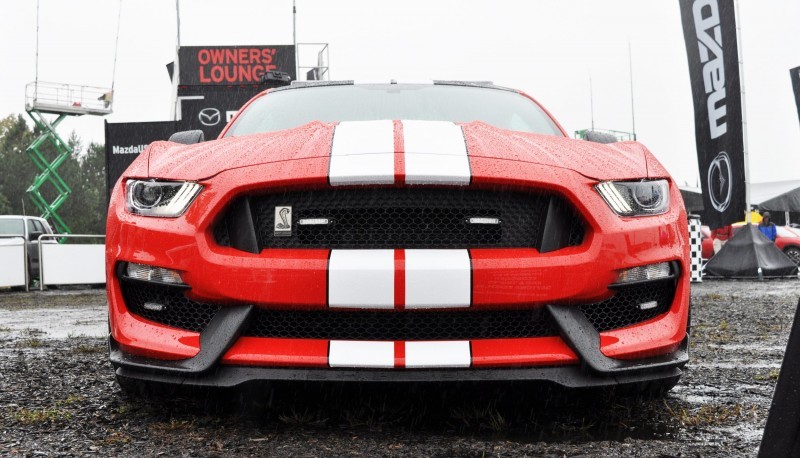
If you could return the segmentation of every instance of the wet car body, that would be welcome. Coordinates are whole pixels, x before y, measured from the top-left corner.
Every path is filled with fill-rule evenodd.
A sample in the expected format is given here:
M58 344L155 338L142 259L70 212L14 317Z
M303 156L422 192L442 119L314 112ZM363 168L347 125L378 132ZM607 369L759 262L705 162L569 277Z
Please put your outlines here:
M297 85L265 92L245 106L217 140L190 146L158 141L141 154L114 187L108 219L107 256L111 359L120 380L211 386L233 386L256 380L414 381L545 380L572 387L644 384L672 387L687 361L689 296L687 219L678 188L646 147L634 141L604 145L571 139L538 103L520 92L487 84L457 83L361 85L339 83ZM173 186L173 199L189 199L183 213L169 216L144 216L131 195L147 200L153 186ZM361 96L370 103L304 115L279 106L302 105L304 98L332 106ZM629 189L661 204L652 214L631 214L633 201L620 195ZM495 97L529 115L529 124L485 105ZM432 106L423 119L410 117L422 102ZM282 115L268 129L257 126L276 112ZM485 118L469 119L474 105L487 113ZM462 105L443 114L436 110L450 102Z

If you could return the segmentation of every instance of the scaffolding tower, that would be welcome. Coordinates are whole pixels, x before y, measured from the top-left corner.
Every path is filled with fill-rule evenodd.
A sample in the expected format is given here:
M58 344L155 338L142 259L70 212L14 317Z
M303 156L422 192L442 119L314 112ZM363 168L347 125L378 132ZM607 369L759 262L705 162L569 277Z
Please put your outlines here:
M57 212L70 195L71 189L56 170L73 154L70 145L60 137L56 130L59 124L69 116L95 115L104 116L112 113L113 89L44 82L38 81L26 85L25 109L41 133L25 151L39 171L33 182L26 191L35 205L41 213L41 217L50 220L54 225L56 232L70 234L71 230ZM51 200L41 194L42 187L48 182L55 191L55 197ZM44 146L49 143L55 148L55 155L44 152Z
M586 129L578 130L574 132L574 138L578 139L585 140L587 133L596 132L606 134L615 137L619 141L627 141L636 140L636 133L615 130L607 129L598 129L590 128Z

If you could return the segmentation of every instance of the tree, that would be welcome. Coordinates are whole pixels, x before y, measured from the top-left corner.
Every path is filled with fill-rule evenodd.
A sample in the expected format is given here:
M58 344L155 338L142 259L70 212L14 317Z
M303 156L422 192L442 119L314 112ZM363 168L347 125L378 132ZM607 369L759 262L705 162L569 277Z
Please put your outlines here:
M104 234L106 215L105 166L104 146L92 143L82 152L83 148L79 137L73 131L68 141L74 153L59 167L58 171L72 191L65 203L59 208L58 213L75 234ZM36 209L26 191L39 171L26 154L25 150L41 132L32 130L22 115L11 115L0 120L0 214L23 214L23 199L25 213L32 215L38 214ZM51 200L55 197L54 190L46 183L40 191L46 199ZM52 159L56 153L50 144L42 147L43 155Z

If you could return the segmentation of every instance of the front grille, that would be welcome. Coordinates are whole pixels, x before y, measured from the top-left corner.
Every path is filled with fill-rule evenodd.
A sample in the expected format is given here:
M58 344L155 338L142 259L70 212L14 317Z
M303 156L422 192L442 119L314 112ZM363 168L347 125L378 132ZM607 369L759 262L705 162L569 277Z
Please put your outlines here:
M528 310L463 310L441 311L358 311L336 310L308 311L260 309L255 309L254 316L241 335L258 337L361 340L459 340L556 336L558 332L549 315L544 308ZM124 299L131 312L152 321L176 328L199 332L207 326L220 306L193 301L186 297L182 288L155 285L132 281L122 281L121 286ZM597 303L579 306L587 318L600 332L621 328L657 317L670 309L675 292L675 282L670 280L653 282L628 287L619 291L610 299ZM165 305L165 310L158 312L144 309L145 302L153 302ZM657 307L645 311L639 310L639 303L657 301Z
M366 188L305 191L242 197L231 205L213 229L217 244L255 252L265 248L343 248L348 249L415 248L420 249L498 247L535 248L545 251L582 244L584 236L584 226L576 211L560 197L549 193L478 190L459 188ZM292 235L281 237L274 235L275 207L292 206ZM308 218L324 218L330 222L325 225L300 225L297 221ZM470 224L468 220L477 217L499 219L500 224Z
M667 312L672 304L676 288L675 281L670 279L650 282L634 286L625 287L616 293L612 298L596 304L582 305L581 309L588 320L594 325L598 332L602 332L621 328L649 320ZM641 310L638 305L656 300L656 307L646 310Z

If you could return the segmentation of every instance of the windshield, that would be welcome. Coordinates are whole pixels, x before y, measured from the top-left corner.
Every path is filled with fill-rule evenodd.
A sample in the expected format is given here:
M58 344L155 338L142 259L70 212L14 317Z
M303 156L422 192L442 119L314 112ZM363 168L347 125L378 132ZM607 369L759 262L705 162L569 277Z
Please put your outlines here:
M318 87L286 90L270 93L254 101L237 119L225 136L230 137L295 128L313 121L331 122L375 120L418 120L447 121L463 123L481 121L499 128L527 132L563 136L561 132L548 115L533 101L515 92L488 88L440 85L376 85L349 85Z
M20 219L0 219L0 235L24 235L24 230L23 221Z

